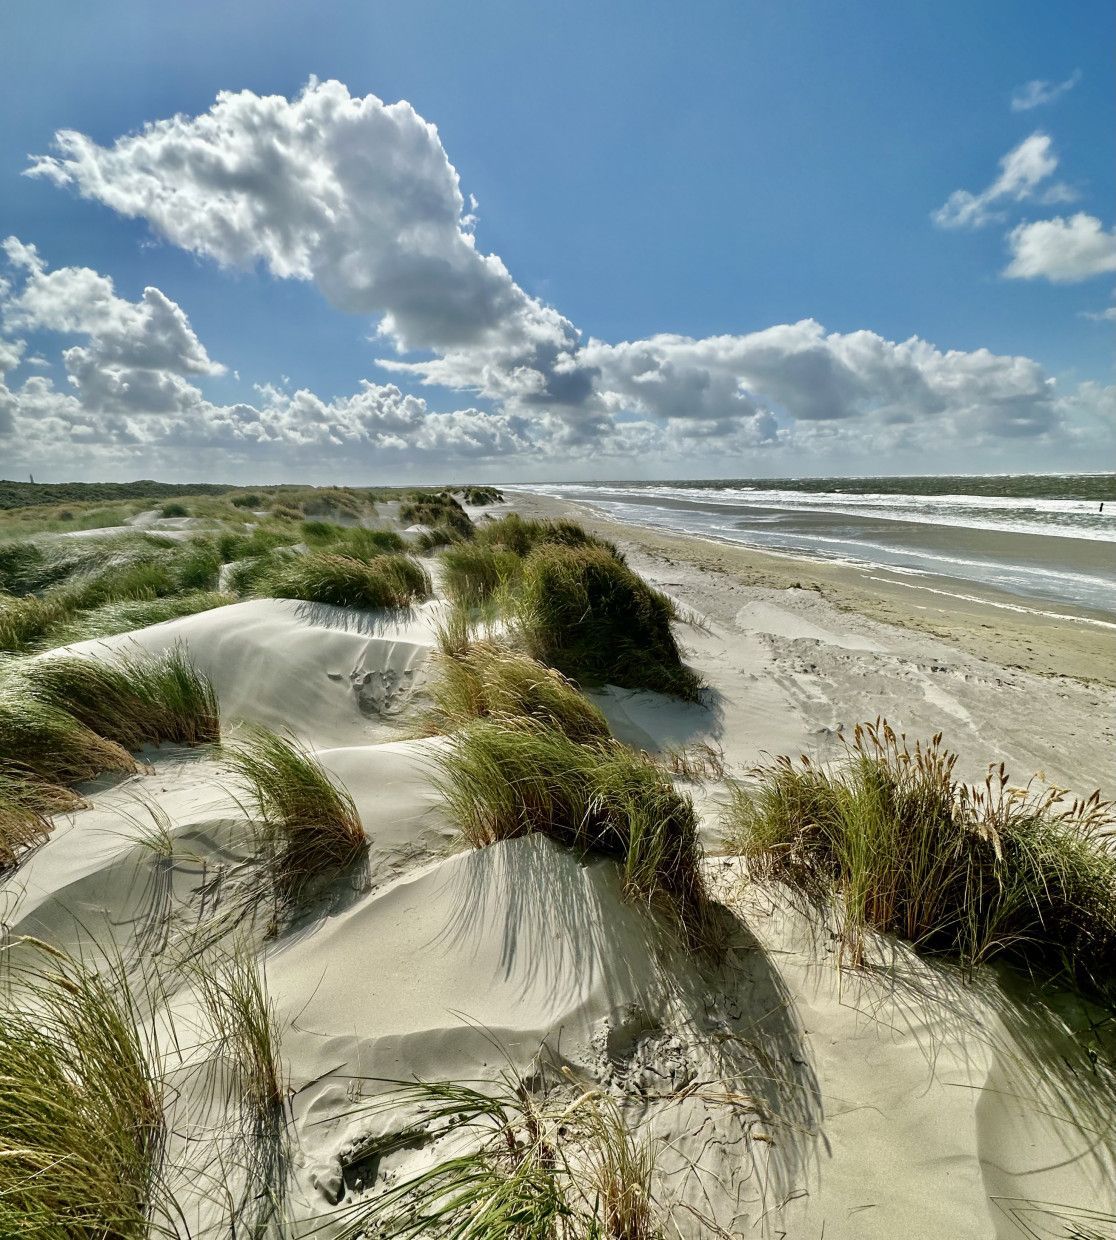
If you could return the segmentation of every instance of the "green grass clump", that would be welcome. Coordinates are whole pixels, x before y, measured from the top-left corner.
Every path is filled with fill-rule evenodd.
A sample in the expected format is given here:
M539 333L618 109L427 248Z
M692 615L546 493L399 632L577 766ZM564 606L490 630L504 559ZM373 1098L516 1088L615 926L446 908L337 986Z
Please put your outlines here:
M46 627L35 643L35 649L45 650L86 640L121 634L227 605L236 601L234 595L215 591L195 591L184 594L149 600L128 600L105 604L93 609L72 613L60 622Z
M47 838L52 828L42 806L35 804L40 798L43 786L25 776L21 777L12 770L0 769L0 879L20 862L22 854Z
M108 772L132 772L137 769L134 758L118 744L97 734L66 711L37 700L10 675L5 675L0 685L0 770L20 778L28 777L40 784L70 787Z
M0 600L0 651L12 653L26 651L53 629L67 621L73 616L76 609L67 598L59 597L42 599L34 595L22 598L9 598Z
M476 531L473 523L457 500L447 492L415 492L409 499L401 503L399 511L400 520L407 524L417 524L433 528L443 527L463 539L471 539Z
M253 492L237 494L230 497L230 503L236 507L257 511L262 509L265 503L264 497L257 493Z
M548 544L571 547L602 547L622 562L623 556L615 545L588 532L578 523L568 519L550 520L524 518L514 512L496 520L486 521L477 527L477 539L485 545L503 547L525 557L537 547Z
M438 760L439 787L466 840L475 847L538 832L580 851L601 853L619 860L627 897L641 904L664 907L678 918L692 942L704 937L709 904L701 867L702 853L693 806L651 760L612 740L580 745L557 728L542 726L524 718L478 721L459 730Z
M255 592L272 596L363 609L402 609L429 597L431 589L430 577L418 562L404 555L384 554L367 561L323 552L312 552L285 561L255 584Z
M1003 767L993 768L982 788L961 784L953 777L956 755L943 749L940 736L912 748L883 721L857 727L845 766L832 770L782 757L754 772L754 789L737 791L728 815L727 847L746 858L752 875L785 881L822 906L834 906L847 956L856 964L863 958L868 930L896 934L923 950L958 956L969 968L998 954L1032 967L1065 973L1087 987L1111 991L1116 944L1116 854L1105 834L1113 822L1111 808L1096 795L1068 806L1060 789L1010 788Z
M273 520L285 523L300 522L304 515L300 507L286 502L281 502L273 505L269 510L269 515Z
M222 563L232 563L251 557L264 555L278 547L291 545L298 540L298 534L294 531L261 524L249 532L227 530L217 534L213 542Z
M165 519L170 518L182 518L191 516L190 511L186 505L178 501L172 501L163 505L160 510L160 516Z
M180 646L159 655L118 654L108 658L65 655L34 660L23 667L20 675L26 692L44 706L65 712L94 732L130 751L167 742L191 745L216 741L221 736L217 697L210 679L195 669Z
M441 556L444 572L443 581L447 594L452 601L466 607L484 606L500 591L518 579L522 565L519 555L506 548L482 545L477 542L461 542L445 549Z
M702 682L683 662L671 626L676 611L670 601L604 548L542 545L524 561L521 581L511 605L530 654L582 683L609 683L625 688L654 690L697 701Z
M298 901L321 877L332 875L357 861L368 843L350 794L335 784L312 754L297 742L257 727L228 755L231 767L248 785L256 812L262 845L275 891L282 901Z
M430 690L433 706L426 719L427 728L433 733L449 733L477 718L527 718L556 729L578 743L591 743L609 738L610 732L605 716L559 672L523 655L492 642L480 641L471 643L460 654L438 656L438 674Z
M415 538L415 545L419 551L427 553L442 547L447 547L464 541L459 534L445 526L436 526L421 531Z
M280 1052L280 1031L274 1005L270 999L261 967L256 957L244 946L215 961L199 960L191 970L194 985L212 1031L215 1047L235 1072L253 1129L262 1124L283 1105L286 1095Z
M501 490L493 486L479 485L470 485L459 489L458 493L462 495L463 502L472 506L485 506L491 504L504 502L504 496Z
M98 970L39 944L44 960L40 970L24 969L10 984L0 1003L0 1233L15 1240L146 1240L159 1189L166 1138L163 1091L156 1048L119 967Z
M651 1192L656 1156L652 1145L629 1130L617 1105L600 1090L572 1092L569 1082L531 1084L509 1072L488 1087L440 1081L400 1084L364 1109L375 1112L401 1109L422 1114L422 1127L411 1135L438 1150L438 1141L450 1137L457 1152L435 1158L432 1165L391 1185L384 1192L351 1206L338 1234L348 1240L371 1235L461 1237L500 1237L510 1240L660 1240L665 1236L664 1220Z
M385 553L402 552L407 548L404 539L394 530L347 527L324 521L307 521L301 522L301 530L304 541L311 547L317 549L327 548L337 554L347 555L353 558L367 560Z

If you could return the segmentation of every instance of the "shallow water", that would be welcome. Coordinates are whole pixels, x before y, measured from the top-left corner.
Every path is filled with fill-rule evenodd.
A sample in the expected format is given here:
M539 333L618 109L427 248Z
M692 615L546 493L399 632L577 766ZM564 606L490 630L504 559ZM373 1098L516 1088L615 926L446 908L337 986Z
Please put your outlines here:
M889 569L901 573L983 584L1034 601L1054 602L1116 616L1116 475L1056 478L820 480L814 490L802 481L642 482L534 485L523 489L587 503L618 519L783 552Z

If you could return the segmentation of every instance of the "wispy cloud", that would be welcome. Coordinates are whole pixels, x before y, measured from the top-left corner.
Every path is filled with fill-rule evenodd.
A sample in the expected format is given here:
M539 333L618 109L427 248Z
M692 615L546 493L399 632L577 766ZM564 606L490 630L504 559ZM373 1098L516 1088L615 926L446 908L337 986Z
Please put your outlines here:
M1011 98L1011 109L1015 112L1022 112L1053 103L1063 95L1073 89L1082 79L1081 69L1076 69L1066 80L1057 83L1044 80L1032 80L1016 88Z
M955 190L943 205L932 214L932 219L941 228L977 228L1003 217L995 208L1009 202L1018 202L1036 198L1045 203L1061 203L1073 201L1076 195L1072 187L1060 182L1045 187L1040 195L1037 188L1057 171L1058 163L1049 135L1037 130L1000 159L1000 174L987 188L975 194L967 190Z

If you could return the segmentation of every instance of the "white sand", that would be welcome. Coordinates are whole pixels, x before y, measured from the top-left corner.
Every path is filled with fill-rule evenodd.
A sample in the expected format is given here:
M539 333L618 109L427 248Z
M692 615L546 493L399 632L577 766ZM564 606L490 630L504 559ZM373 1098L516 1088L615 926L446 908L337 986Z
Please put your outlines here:
M1064 1236L1074 1210L1116 1211L1116 1105L1110 1048L1066 1033L1086 1020L1080 1005L1063 997L1057 1012L989 973L971 986L954 971L882 944L880 964L863 974L838 973L828 934L768 891L741 889L734 862L713 856L708 865L742 919L725 969L708 973L659 940L649 919L623 901L611 862L584 864L541 837L460 853L430 775L439 740L413 740L439 605L423 606L405 623L334 608L262 599L72 648L89 655L134 645L155 652L181 641L216 684L228 735L239 719L290 730L316 748L326 768L352 793L372 845L365 868L336 887L318 914L267 941L259 924L234 919L238 887L251 873L251 832L235 799L242 794L210 751L155 753L145 774L90 790L91 809L58 819L54 836L0 888L0 914L12 934L31 933L74 948L94 935L136 961L163 962L178 988L172 1004L185 1029L200 1021L191 988L172 967L178 949L207 926L228 944L252 932L281 1018L295 1152L291 1208L296 1218L327 1220L339 1195L353 1202L361 1141L415 1117L362 1116L358 1100L384 1088L367 1078L490 1079L509 1061L526 1069L543 1048L585 1085L599 1083L627 1096L626 1113L663 1141L658 1188L682 1236L716 1235L700 1216L714 1214L727 1235L942 1240L970 1237ZM769 752L836 753L836 728L881 713L918 736L947 727L971 773L1003 756L1021 776L1039 767L1084 791L1090 775L1114 787L1109 691L996 667L934 639L838 610L812 591L754 587L686 565L636 562L707 624L681 630L690 658L710 684L709 706L682 705L656 695L609 689L596 696L620 737L650 750L708 741L739 771ZM222 1116L221 1075L195 1070L209 1050L184 1039L175 1127ZM171 1153L188 1164L176 1183L198 1234L220 1235L219 1205L197 1174L201 1148L174 1141ZM174 861L163 861L133 840L144 800L162 808L174 839ZM713 852L721 785L693 786ZM400 1150L380 1170L400 1174L425 1164L430 1152Z

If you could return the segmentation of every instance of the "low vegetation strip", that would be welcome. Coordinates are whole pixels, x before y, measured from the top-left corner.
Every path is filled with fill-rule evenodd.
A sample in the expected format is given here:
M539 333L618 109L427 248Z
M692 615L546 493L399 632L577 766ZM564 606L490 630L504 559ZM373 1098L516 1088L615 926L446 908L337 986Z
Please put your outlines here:
M504 718L474 722L455 733L450 746L436 757L439 785L451 813L471 846L479 847L533 833L544 833L565 846L618 859L628 899L667 910L677 918L691 943L703 940L709 907L693 805L652 761L613 740L581 745L558 729L523 718Z
M1002 766L993 768L983 787L972 788L954 779L956 755L943 748L940 735L912 747L882 720L857 727L845 764L834 770L783 757L755 770L751 787L738 789L728 812L726 846L747 860L752 875L784 881L836 912L845 951L854 964L863 957L868 930L897 934L923 950L953 954L970 967L1000 954L1025 966L1064 974L1089 989L1113 993L1112 963L1116 956L1116 855L1104 833L1113 821L1111 810L1097 795L1066 805L1061 789L1013 788Z

